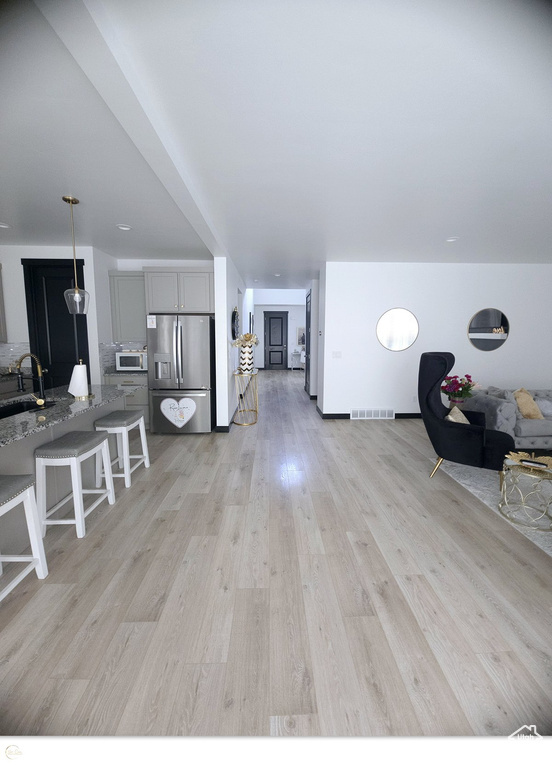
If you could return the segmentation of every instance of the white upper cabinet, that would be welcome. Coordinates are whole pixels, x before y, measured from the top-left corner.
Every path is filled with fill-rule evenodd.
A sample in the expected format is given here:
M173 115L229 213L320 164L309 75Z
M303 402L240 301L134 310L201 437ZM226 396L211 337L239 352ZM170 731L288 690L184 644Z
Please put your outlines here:
M140 342L144 345L146 338L146 312L145 281L143 272L109 272L111 302L112 332L114 342Z
M196 271L145 271L147 313L164 312L181 313L200 312L214 312L213 272Z

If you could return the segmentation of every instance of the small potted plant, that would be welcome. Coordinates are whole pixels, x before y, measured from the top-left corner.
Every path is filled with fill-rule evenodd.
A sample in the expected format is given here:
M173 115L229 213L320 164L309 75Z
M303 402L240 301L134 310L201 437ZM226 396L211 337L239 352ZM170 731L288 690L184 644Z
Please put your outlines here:
M476 385L471 376L467 374L461 378L457 376L446 376L441 386L441 390L448 398L451 407L460 405L464 403L465 399L472 397L472 390Z
M242 373L252 373L254 369L253 350L253 346L259 343L258 337L252 333L246 333L239 336L232 344L234 346L239 348L240 354L239 366L238 371Z

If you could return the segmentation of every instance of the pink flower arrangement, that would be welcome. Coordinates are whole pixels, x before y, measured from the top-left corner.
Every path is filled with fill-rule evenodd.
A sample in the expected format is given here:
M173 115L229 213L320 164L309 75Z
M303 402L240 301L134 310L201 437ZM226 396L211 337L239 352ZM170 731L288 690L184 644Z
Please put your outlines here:
M441 391L450 399L462 399L469 398L473 396L471 391L476 385L471 376L467 374L461 378L457 376L449 376L445 378L443 383L441 386Z

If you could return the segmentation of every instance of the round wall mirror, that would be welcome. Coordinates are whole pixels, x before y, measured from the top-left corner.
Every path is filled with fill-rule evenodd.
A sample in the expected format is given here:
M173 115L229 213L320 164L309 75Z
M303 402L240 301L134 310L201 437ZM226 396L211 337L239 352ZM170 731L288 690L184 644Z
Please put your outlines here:
M384 313L378 321L376 328L377 337L380 343L388 350L397 351L405 350L414 343L418 335L419 326L416 317L408 310L401 308L394 308Z
M468 337L473 346L483 351L492 351L503 345L509 335L509 323L507 317L499 310L495 308L486 308L476 313L470 321L468 329Z

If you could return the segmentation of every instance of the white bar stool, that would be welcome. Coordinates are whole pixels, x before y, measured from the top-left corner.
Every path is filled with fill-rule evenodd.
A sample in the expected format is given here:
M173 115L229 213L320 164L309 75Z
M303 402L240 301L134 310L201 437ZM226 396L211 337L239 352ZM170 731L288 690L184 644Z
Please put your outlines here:
M124 477L126 487L131 487L131 473L143 463L146 468L150 466L150 462L145 429L144 414L142 410L123 410L114 412L95 421L94 426L96 430L117 435L117 455L111 462L111 466L117 462L122 472L112 473L112 477ZM135 428L139 428L141 440L141 447L142 453L138 455L130 455L129 440L129 431ZM96 467L96 484L99 488L102 475L97 460ZM130 459L139 459L131 466Z
M26 575L34 569L39 579L44 579L48 574L48 569L41 534L39 518L34 493L34 477L30 475L0 476L0 517L18 505L23 504L26 520L32 555L0 555L0 574L2 574L2 562L28 562L27 566L0 591L0 601L4 599Z
M85 536L85 519L106 497L112 506L115 502L115 498L107 436L93 431L74 431L35 449L37 501L38 512L45 535L47 525L58 525L75 524L78 539ZM52 508L47 509L46 479L46 469L47 467L69 466L71 471L72 491ZM82 462L95 455L100 457L104 467L105 489L84 489L82 485ZM66 503L72 497L75 517L51 520L47 519ZM84 494L96 494L99 498L85 510L84 506Z

